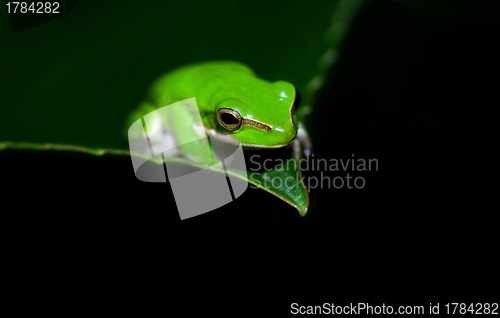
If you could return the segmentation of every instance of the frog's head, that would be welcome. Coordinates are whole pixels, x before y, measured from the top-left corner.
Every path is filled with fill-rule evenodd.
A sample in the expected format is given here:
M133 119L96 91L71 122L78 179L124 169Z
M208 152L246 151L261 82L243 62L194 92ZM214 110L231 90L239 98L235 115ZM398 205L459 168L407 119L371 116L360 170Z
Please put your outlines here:
M271 83L266 83L249 87L244 87L238 92L234 92L230 98L224 100L218 105L217 112L217 120L221 129L240 141L244 147L255 148L279 148L291 144L297 135L298 124L295 112L296 107L298 107L300 100L298 93L293 85L282 81Z

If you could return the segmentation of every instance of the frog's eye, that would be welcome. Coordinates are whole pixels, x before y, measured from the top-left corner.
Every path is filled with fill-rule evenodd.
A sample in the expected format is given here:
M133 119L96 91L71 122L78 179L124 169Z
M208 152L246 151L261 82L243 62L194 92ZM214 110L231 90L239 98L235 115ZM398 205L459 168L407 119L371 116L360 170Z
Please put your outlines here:
M217 112L217 117L220 124L225 128L230 131L234 131L240 128L240 127L242 123L242 118L240 114L238 112L228 108L220 108Z

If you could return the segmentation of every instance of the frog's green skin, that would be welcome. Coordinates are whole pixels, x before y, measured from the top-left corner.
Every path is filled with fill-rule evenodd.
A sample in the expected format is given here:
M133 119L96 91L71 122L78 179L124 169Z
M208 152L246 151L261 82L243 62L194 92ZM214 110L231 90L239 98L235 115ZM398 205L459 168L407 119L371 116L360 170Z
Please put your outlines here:
M139 118L157 109L176 102L190 98L195 97L206 132L211 136L223 140L231 141L227 138L235 138L239 140L244 148L254 148L269 149L283 147L291 144L297 136L298 123L294 110L297 105L293 105L296 93L295 87L291 84L283 81L271 82L258 78L250 68L240 63L231 61L212 61L188 65L174 70L160 77L153 85L149 92L148 97L130 116L128 120L128 127ZM168 118L163 118L173 129L173 133L178 144L183 144L181 139L187 134L191 133L203 138L203 130L190 129L192 121L188 112L177 111L168 114ZM230 131L222 126L218 120L217 111L222 108L234 110L240 114L247 125L243 125L235 131Z

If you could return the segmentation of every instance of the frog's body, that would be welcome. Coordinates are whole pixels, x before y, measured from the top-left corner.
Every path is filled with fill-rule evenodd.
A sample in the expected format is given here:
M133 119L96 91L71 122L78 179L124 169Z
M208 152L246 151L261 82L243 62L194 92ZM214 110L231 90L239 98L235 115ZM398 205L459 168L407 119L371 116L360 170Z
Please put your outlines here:
M146 123L147 127L171 126L169 131L160 129L149 131L150 142L173 142L182 145L184 139L193 140L192 133L199 139L204 138L206 133L220 140L229 142L235 138L246 148L270 149L283 147L292 144L297 135L299 125L295 113L299 101L294 86L288 82L279 81L271 83L257 77L251 69L241 63L230 61L211 61L184 66L167 73L156 80L149 92L148 97L129 117L128 126L141 117L158 109L179 101L195 97L204 127L197 127L190 111L179 110L162 113L162 118L150 116L151 123ZM187 153L198 160L207 154Z

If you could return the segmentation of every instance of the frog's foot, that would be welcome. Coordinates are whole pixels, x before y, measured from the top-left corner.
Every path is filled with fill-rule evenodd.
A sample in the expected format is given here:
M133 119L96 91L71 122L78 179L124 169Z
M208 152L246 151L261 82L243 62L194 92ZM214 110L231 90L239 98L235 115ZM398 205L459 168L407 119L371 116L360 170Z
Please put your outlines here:
M309 136L303 124L299 122L298 127L297 137L295 139L292 144L293 153L296 160L299 161L305 157L307 158L311 153L312 149L312 144L310 140Z
M179 157L183 158L190 162L206 164L206 166L211 165L212 163L210 152L208 149L204 152L202 151L192 154L188 153L184 153L182 147L177 141L174 135L171 131L164 131L160 134L152 135L150 139L148 140L151 145L151 149L167 149L162 153L165 158Z
M170 129L161 128L161 123L157 123L157 125L154 125L150 132L146 134L147 143L147 147L142 146L142 149L139 149L140 152L147 154L153 154L158 155L162 152L165 157L173 157L179 155L180 153L179 145L176 141L175 137ZM158 121L161 119L159 117L154 121ZM145 145L141 141L140 144ZM160 129L155 129L157 127Z
M160 134L155 134L151 136L149 140L151 144L152 149L165 149L162 154L166 157L172 157L179 156L181 153L179 145L176 140L175 136L173 134L170 130L162 130Z

